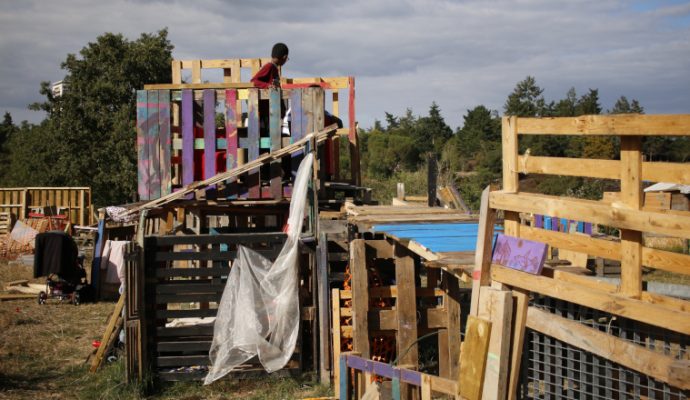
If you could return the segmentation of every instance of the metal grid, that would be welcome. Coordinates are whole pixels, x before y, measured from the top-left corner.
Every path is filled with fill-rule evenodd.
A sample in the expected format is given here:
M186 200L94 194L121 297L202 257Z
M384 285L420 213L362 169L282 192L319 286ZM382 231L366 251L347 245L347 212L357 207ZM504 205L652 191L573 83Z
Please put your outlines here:
M528 329L526 333L521 372L520 387L521 398L556 399L642 399L687 400L690 396L690 391L677 389L640 373L532 330ZM686 358L689 350L690 337L666 330L571 303L538 295L531 300L530 305L535 306L599 330L657 351L671 357Z

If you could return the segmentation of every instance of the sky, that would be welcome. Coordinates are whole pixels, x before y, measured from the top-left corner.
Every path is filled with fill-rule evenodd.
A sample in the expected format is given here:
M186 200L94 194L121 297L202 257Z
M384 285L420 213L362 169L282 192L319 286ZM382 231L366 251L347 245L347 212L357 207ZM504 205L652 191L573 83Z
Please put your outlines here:
M454 129L460 126L467 111L480 104L502 113L505 100L520 80L533 75L548 101L562 99L572 86L580 96L590 89L598 89L603 110L610 109L621 95L638 100L649 114L690 113L690 1L664 0L455 0L350 0L345 2L294 0L289 1L153 0L0 0L0 114L9 111L15 121L39 122L44 114L27 110L27 104L42 100L39 90L41 81L59 81L66 72L59 67L69 53L75 53L105 32L121 33L131 40L167 27L175 59L208 59L266 57L274 42L283 41L290 47L290 61L282 68L285 77L326 76L356 76L357 119L363 129L372 126L375 120L385 120L385 111L400 116L409 108L416 115L426 115L432 102L437 102L447 123Z

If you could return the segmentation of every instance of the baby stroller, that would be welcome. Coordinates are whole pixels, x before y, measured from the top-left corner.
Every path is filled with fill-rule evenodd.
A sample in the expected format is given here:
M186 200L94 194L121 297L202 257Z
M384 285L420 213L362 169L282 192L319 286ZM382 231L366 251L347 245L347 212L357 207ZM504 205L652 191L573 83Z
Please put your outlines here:
M35 239L34 278L47 276L46 289L38 294L38 304L44 304L50 298L62 301L66 300L76 305L90 300L91 288L86 279L86 273L83 266L84 256L79 256L77 246L72 237L61 231L53 231L37 234Z

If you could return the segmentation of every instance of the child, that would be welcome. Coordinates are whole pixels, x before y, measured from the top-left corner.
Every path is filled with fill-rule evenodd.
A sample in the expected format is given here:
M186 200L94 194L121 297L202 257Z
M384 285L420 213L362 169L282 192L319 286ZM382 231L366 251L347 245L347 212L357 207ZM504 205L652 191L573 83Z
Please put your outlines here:
M272 49L272 59L270 63L264 65L250 80L256 88L265 89L273 87L280 87L280 72L278 67L282 66L289 60L288 53L289 51L287 46L283 43L276 43Z

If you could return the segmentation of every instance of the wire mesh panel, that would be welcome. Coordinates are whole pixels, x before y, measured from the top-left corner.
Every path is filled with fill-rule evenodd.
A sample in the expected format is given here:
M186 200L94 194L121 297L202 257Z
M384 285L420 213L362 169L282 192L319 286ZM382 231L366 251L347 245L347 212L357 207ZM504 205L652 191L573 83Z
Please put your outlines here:
M528 328L526 335L522 363L520 383L520 398L557 399L648 399L683 400L690 398L690 391L676 388L618 364ZM687 359L690 337L571 303L542 296L538 296L531 300L531 305L606 333L637 344L664 355L679 359Z

